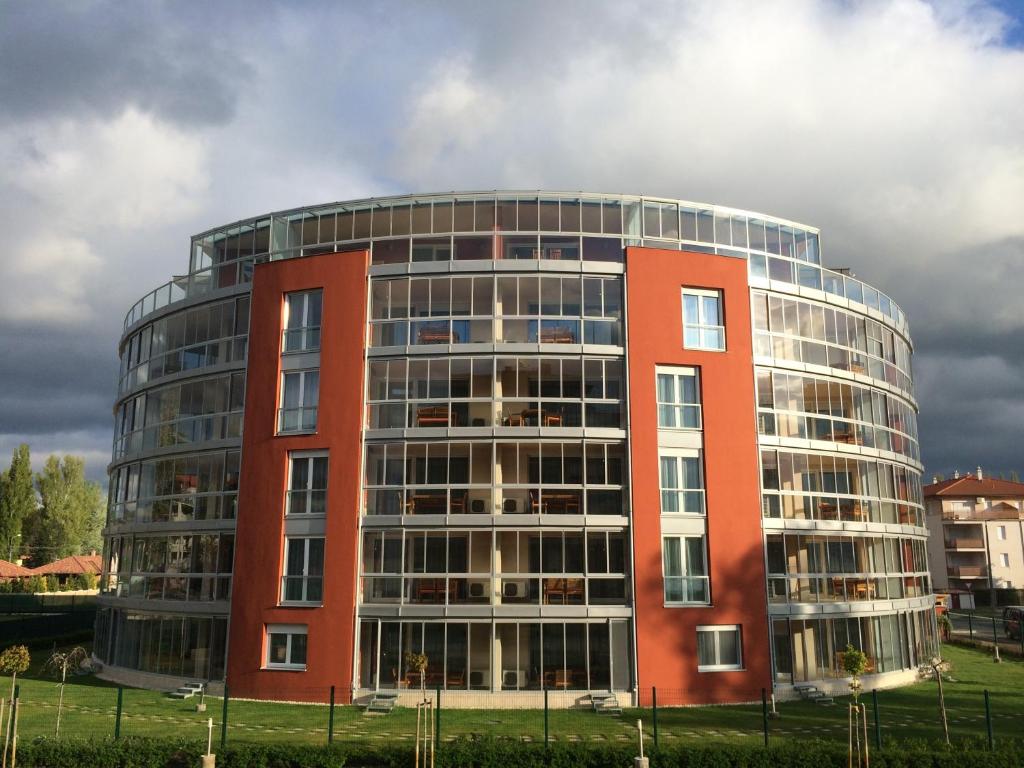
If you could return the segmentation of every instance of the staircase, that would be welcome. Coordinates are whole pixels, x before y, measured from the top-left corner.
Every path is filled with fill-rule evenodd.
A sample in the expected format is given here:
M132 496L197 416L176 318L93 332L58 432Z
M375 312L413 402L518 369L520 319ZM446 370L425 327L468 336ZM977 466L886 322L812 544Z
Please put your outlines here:
M186 682L180 687L168 694L168 698L181 699L188 699L201 692L205 687L203 683L199 682Z
M614 693L591 693L590 698L593 711L599 714L612 714L619 715L623 712L619 701Z
M811 685L794 686L794 690L799 694L800 698L806 701L812 701L816 704L824 706L829 706L834 704L833 698L827 695L815 686Z
M398 694L392 693L376 692L365 707L364 714L386 714L391 712L397 702Z

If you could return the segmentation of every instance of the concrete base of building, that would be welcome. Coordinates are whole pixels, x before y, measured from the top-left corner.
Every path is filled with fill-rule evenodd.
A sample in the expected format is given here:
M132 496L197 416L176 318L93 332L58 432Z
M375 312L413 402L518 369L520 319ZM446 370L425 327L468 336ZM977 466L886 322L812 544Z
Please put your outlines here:
M159 674L106 665L94 658L92 663L101 669L96 674L101 679L127 687L142 688L164 692L170 692L189 682L197 682L196 678L179 677ZM207 682L207 694L213 696L221 696L223 692L223 682Z
M789 684L780 684L775 686L775 696L778 701L795 700L801 698L797 689L802 686L813 686L828 696L844 696L850 694L848 677L838 679L814 680L793 685ZM918 669L912 669L862 676L862 695L869 694L873 690L883 690L903 686L919 681L921 677Z
M441 690L441 703L443 708L474 709L543 709L545 701L544 691L475 691ZM607 691L553 691L548 691L548 708L555 709L592 708L591 694L607 694ZM413 707L425 697L434 702L438 691L429 688L425 691L404 689L400 690L382 690L377 693L398 695L397 706ZM367 688L354 691L353 700L356 705L367 705L376 692ZM633 691L613 691L622 707L635 706L636 697Z

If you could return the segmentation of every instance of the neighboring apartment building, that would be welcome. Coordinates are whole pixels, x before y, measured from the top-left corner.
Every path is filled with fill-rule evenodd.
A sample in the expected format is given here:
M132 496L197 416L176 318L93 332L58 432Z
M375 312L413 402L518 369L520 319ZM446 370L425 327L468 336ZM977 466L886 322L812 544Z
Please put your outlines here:
M976 473L934 483L925 487L926 521L931 534L929 541L929 558L935 590L970 593L977 589L1024 588L1024 483L984 477L979 467Z
M894 301L848 274L822 268L817 229L758 214L667 199L574 193L492 192L383 198L300 209L239 222L193 237L189 272L142 298L125 320L101 606L94 649L110 677L161 686L182 678L227 680L236 696L321 700L328 685L346 699L428 685L450 691L449 702L499 703L498 691L538 704L542 691L614 691L633 700L656 684L663 703L751 701L772 685L781 695L803 681L841 682L840 652L849 643L865 650L880 686L909 679L935 643L907 321ZM429 656L425 681L405 664L410 650Z

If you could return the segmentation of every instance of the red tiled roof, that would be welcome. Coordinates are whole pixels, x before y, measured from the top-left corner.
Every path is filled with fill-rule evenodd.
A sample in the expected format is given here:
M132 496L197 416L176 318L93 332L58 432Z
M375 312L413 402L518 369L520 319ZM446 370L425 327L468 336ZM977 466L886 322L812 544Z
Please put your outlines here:
M4 560L0 560L0 578L13 578L32 575L29 570L18 565Z
M100 574L102 567L102 558L98 555L85 555L83 556L70 556L54 562L27 571L25 575L48 575L52 574L61 575L92 574Z
M1024 497L1024 483L988 478L980 480L974 474L935 483L924 487L923 492L925 497L939 496L944 497L1002 497L1017 498Z

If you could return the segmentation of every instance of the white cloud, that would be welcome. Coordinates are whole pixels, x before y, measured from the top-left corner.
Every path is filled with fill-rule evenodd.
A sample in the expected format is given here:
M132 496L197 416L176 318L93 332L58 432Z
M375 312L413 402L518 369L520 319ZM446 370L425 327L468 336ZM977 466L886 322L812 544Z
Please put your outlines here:
M8 257L0 262L0 280L14 289L0 306L0 317L16 320L87 321L110 299L109 284L117 273L131 266L116 257L124 257L123 240L195 214L205 204L209 178L204 172L207 144L197 135L190 135L130 108L111 119L61 119L16 125L0 134L0 160L6 165L2 184L6 197L14 201L0 216L0 224L8 234Z

